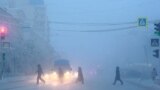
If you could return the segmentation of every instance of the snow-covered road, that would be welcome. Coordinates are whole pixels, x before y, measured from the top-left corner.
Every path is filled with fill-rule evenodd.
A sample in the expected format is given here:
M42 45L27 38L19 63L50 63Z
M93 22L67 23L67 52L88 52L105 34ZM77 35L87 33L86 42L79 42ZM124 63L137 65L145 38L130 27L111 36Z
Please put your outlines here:
M94 78L93 80L93 76L92 78L89 78L85 80L85 84L83 85L79 83L77 83L66 85L62 85L54 86L50 84L44 84L36 85L35 82L37 80L31 79L33 80L28 80L32 78L27 78L23 80L16 80L0 82L0 90L152 90L150 89L154 90L158 90L159 89L155 89L150 87L150 88L139 85L141 84L132 83L127 81L123 81L125 82L123 86L121 86L118 82L117 85L113 86L112 83L113 80L105 78Z

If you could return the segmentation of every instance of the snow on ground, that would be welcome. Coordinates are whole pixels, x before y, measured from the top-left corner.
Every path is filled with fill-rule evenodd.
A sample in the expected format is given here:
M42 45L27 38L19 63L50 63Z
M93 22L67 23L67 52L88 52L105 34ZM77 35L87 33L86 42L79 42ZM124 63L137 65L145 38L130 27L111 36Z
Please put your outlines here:
M158 85L158 84L155 79L155 81L154 81L150 79L146 80L147 79L133 78L129 78L131 79L127 79L126 81L132 84L136 85L140 87L143 87L149 90L159 90L160 89L160 85Z
M96 76L97 77L85 78L85 84L83 85L79 83L77 83L66 85L60 85L56 86L49 84L44 84L36 85L35 80L36 82L36 78L34 76L32 79L28 77L26 77L22 82L22 80L20 81L15 79L15 83L12 79L12 82L9 82L9 79L8 82L4 82L0 81L0 90L152 90L150 89L155 90L160 90L157 88L158 89L154 88L153 89L150 87L146 87L148 86L141 85L137 79L130 79L130 81L134 81L134 83L129 82L128 80L124 80L124 85L122 86L121 87L120 83L116 83L118 84L114 86L111 84L113 83L113 79L109 78L102 77ZM148 83L147 81L146 83Z

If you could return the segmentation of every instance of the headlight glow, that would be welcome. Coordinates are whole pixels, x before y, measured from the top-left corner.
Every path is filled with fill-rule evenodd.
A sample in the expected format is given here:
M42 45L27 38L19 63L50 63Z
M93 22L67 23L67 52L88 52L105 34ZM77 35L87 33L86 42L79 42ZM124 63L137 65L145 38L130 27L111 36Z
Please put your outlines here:
M69 79L71 77L71 73L70 72L66 72L65 74L64 72L64 78Z
M78 78L78 72L75 72L74 75L75 78Z
M45 74L44 76L44 80L45 78L46 83L51 84L55 86L59 85L60 84L68 84L74 82L77 78L78 76L78 72L68 71L67 70L64 74L62 79L60 79L58 74L59 73L55 72L49 74Z
M51 76L52 78L53 79L58 79L58 74L55 72L53 72Z

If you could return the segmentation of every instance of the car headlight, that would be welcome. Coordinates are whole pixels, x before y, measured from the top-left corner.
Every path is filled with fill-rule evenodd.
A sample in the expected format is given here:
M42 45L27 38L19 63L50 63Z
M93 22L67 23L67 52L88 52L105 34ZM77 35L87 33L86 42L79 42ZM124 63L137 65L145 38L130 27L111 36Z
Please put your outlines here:
M55 72L53 72L51 76L52 76L52 79L58 79L58 74Z
M68 71L64 73L64 79L70 79L72 75L71 76L71 72Z
M47 74L44 75L45 80L48 80L49 79L49 75Z

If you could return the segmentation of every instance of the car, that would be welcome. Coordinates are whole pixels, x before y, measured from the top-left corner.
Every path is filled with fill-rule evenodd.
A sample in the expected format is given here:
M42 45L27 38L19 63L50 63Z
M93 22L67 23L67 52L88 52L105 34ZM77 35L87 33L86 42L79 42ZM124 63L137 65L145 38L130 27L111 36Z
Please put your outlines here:
M60 68L63 72L71 71L72 69L70 65L69 60L61 59L62 60L58 60L54 61L54 63L53 70L59 72Z
M47 82L52 83L57 85L58 84L66 84L75 82L78 77L78 72L77 71L73 71L73 70L70 64L69 60L63 59L58 59L60 60L55 60L53 64L53 68L51 72L52 73L45 74L45 76L44 77Z

